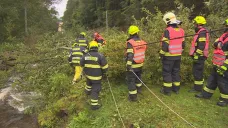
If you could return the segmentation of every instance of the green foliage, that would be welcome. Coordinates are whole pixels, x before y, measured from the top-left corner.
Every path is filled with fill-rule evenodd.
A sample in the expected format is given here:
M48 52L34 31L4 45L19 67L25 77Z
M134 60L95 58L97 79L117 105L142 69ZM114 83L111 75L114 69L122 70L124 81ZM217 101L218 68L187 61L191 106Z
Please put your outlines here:
M4 0L6 1L1 1L0 6L0 43L4 41L12 41L16 39L14 38L20 38L24 36L25 30L25 7L27 10L27 15L28 29L29 33L36 34L43 33L49 31L56 31L57 29L57 18L53 15L57 12L52 9L49 10L50 4L56 1L57 0L38 0L34 1L24 0Z

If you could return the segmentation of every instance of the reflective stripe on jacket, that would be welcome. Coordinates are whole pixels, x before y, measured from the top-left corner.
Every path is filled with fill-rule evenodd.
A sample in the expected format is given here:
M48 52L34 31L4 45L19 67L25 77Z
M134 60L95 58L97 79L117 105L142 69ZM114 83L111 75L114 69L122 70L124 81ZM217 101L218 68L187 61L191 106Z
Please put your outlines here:
M138 41L136 41L132 39L128 40L130 41L126 41L128 42L132 45L134 54L133 60L135 60L133 61L139 64L144 62L145 58L145 52L147 48L146 44L147 46L147 43L146 42L142 40Z
M80 64L80 61L83 54L82 52L83 48L79 47L80 46L74 45L76 46L72 48L72 61L71 62L75 64Z
M216 48L213 53L213 60L212 61L214 65L222 66L223 65L225 60L226 60L226 56L227 56L222 49L218 48ZM228 37L224 39L225 35L226 37L228 33L224 33L219 39L218 42L222 42L222 44L223 44L228 41Z
M76 43L81 47L87 48L88 44L88 41L84 38L78 38L77 40L76 38Z
M101 80L102 78L102 74L103 76L104 72L105 74L108 68L108 65L105 57L101 54L96 51L90 51L90 52L84 55L81 60L80 64L83 68L85 75L88 78L86 79L95 80Z
M205 47L203 51L203 55L206 57L208 57L209 51L209 37L208 30L204 29L206 28L201 28L195 35L192 41L191 47L190 50L189 55L192 55L190 56L194 55L194 54L196 50L196 43L199 36L199 33L203 31L206 31L206 43Z

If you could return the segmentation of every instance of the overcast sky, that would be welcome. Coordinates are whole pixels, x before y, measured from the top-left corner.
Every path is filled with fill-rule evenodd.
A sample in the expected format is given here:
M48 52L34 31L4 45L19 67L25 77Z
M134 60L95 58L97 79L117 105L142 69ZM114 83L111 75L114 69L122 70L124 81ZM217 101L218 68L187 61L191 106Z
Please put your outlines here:
M62 17L64 13L64 12L66 9L66 5L68 0L63 0L59 3L54 5L56 9L56 12L57 10L59 14L58 17Z

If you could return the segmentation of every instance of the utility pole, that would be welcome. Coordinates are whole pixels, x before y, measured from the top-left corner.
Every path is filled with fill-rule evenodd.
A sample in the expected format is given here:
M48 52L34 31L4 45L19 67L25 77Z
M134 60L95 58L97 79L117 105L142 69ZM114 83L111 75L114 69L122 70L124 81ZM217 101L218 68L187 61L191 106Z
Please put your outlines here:
M106 30L108 34L108 11L106 9Z
M28 32L27 19L27 0L24 0L24 13L25 27L25 36L28 36Z

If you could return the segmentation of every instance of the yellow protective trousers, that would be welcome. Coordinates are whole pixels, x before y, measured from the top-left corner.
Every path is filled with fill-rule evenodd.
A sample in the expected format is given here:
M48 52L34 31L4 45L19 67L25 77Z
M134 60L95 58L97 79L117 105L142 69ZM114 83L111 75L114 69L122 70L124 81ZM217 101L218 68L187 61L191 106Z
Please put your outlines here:
M75 66L75 74L73 80L73 81L77 81L80 77L82 72L82 67L80 66Z

